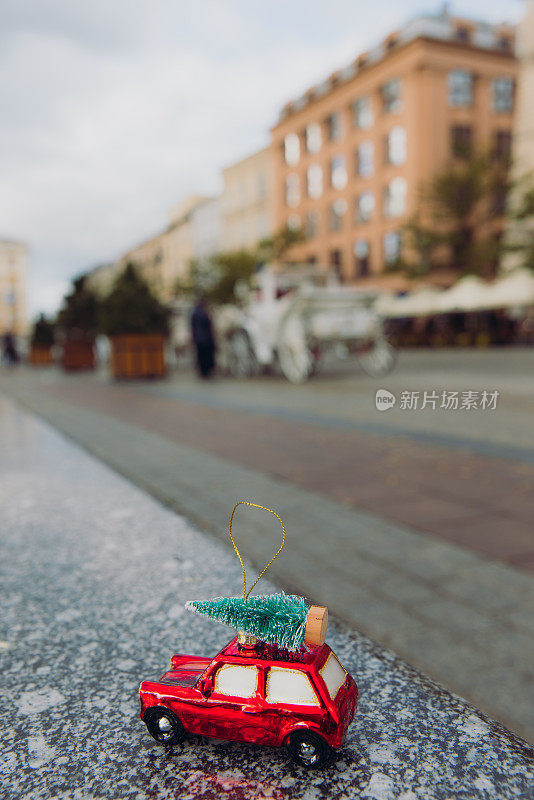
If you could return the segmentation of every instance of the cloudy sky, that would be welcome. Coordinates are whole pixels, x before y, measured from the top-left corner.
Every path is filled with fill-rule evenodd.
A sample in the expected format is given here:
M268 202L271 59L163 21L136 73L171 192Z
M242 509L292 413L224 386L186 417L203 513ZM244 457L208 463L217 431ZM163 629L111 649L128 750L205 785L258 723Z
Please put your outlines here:
M220 169L268 143L268 131L283 103L355 57L415 13L438 10L435 0L217 0L0 0L0 236L26 241L31 250L30 299L32 314L38 309L54 311L72 275L107 260L166 225L168 207L189 193L214 193L220 189ZM495 21L518 21L522 12L522 0L455 0L452 11Z

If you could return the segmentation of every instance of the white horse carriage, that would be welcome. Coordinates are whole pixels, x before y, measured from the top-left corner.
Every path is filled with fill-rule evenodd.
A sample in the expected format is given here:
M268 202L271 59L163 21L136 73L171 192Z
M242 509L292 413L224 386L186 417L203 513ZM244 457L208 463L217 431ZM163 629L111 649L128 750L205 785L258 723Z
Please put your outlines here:
M255 375L263 368L278 364L285 377L293 383L305 382L317 369L321 358L328 353L344 359L355 355L361 367L368 375L381 376L392 370L396 361L396 351L386 340L381 319L373 310L376 293L340 285L332 274L313 267L291 267L283 272L267 267L257 274L251 288L245 286L237 287L243 307L227 306L218 312L215 319L222 362L235 377L243 377Z

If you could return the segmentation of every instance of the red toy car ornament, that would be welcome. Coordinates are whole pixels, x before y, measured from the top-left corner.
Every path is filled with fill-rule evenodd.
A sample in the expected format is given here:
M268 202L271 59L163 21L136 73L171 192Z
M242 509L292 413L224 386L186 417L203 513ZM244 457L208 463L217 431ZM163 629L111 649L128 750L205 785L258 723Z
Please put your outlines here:
M171 659L171 669L158 680L145 680L140 684L141 716L151 735L159 744L169 747L182 741L187 733L228 740L287 747L292 759L304 768L320 768L328 762L333 749L340 746L355 714L358 697L357 685L341 664L329 646L325 644L292 652L264 642L246 643L246 637L237 636L212 659L186 655L174 655Z
M174 655L171 659L171 669L158 680L146 680L140 684L141 716L153 738L165 747L177 744L189 733L220 739L286 747L294 761L306 768L317 768L326 765L333 749L340 746L354 716L358 698L357 686L325 641L329 614L325 607L307 605L302 597L282 593L249 597L252 590L285 546L285 528L279 515L271 509L246 501L238 501L230 515L229 534L243 572L243 597L216 598L205 601L188 601L185 608L237 628L239 633L214 659L185 655ZM280 547L248 591L244 563L232 534L232 523L236 509L241 505L250 506L267 511L277 517L282 527L282 541Z

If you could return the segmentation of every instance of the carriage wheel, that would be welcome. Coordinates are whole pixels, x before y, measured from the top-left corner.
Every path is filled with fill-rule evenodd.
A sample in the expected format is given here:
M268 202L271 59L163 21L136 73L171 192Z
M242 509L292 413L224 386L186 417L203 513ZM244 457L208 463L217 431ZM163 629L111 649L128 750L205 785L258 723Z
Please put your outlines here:
M251 377L257 373L258 367L256 359L254 355L249 337L246 331L238 329L231 334L228 343L228 365L231 375L236 378Z
M307 343L303 321L300 316L291 315L283 322L278 347L278 360L283 374L291 383L302 383L309 379L314 371L316 359Z
M396 364L397 358L397 352L393 346L384 339L377 339L368 351L359 355L358 360L360 365L366 374L372 377L381 377L391 372Z

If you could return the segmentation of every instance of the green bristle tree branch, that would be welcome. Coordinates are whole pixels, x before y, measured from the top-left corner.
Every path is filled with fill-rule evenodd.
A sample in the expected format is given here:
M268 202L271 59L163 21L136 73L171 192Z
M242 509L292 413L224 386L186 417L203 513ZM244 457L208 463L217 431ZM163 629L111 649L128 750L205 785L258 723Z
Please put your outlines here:
M304 643L308 608L303 598L298 596L281 593L270 595L258 595L244 599L240 597L216 598L204 601L188 601L185 606L189 610L204 615L249 634L262 641L293 651L298 651Z

